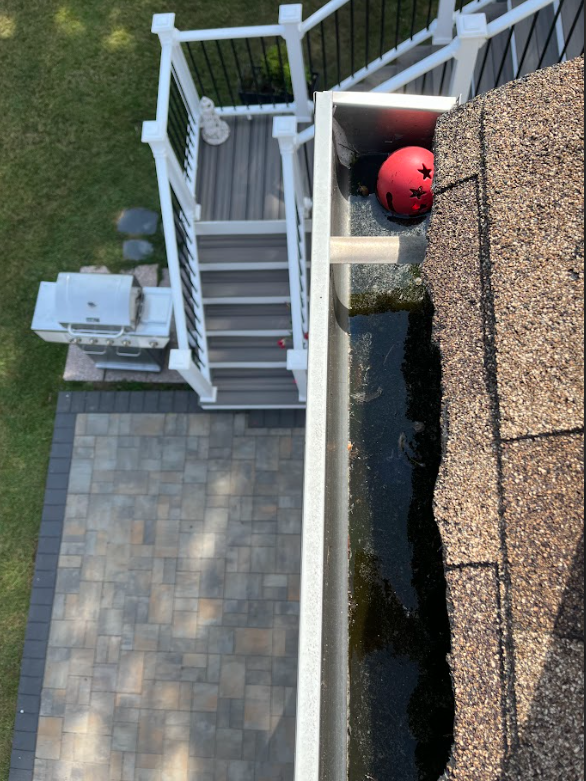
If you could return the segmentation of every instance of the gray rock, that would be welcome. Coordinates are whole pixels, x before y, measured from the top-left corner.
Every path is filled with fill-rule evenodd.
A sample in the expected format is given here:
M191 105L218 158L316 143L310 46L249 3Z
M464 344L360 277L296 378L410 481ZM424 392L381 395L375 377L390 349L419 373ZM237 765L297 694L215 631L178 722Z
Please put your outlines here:
M155 212L141 208L134 208L123 212L118 222L118 232L133 236L149 236L153 235L157 232L159 220L159 215Z
M121 273L130 273L135 277L142 287L157 287L158 281L158 265L137 265L131 272L125 271Z
M149 241L137 239L132 239L124 242L123 249L124 259L136 262L139 262L152 256L154 249L153 245Z

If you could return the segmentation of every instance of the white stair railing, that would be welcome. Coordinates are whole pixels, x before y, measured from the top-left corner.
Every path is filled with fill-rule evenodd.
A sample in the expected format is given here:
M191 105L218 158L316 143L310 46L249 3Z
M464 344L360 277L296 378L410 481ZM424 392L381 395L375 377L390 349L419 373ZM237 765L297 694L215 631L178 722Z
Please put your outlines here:
M507 32L512 36L517 25L525 20L533 18L541 11L549 6L555 6L556 0L528 0L488 24L485 14L460 15L456 17L457 35L449 45L443 48L375 88L373 92L395 92L416 80L430 73L440 66L453 61L454 66L450 88L450 96L458 97L464 102L468 100L474 86L479 54L483 47L502 33Z
M195 198L195 186L199 140L198 112L199 98L181 48L173 14L155 16L152 31L159 35L162 49L156 122L144 122L142 140L151 146L156 166L177 337L178 348L171 351L169 367L179 372L204 402L215 402L217 394L211 379L201 281L195 231L195 223L199 210Z
M277 139L280 147L283 170L283 183L287 228L287 240L290 287L293 349L288 351L287 368L293 372L298 388L300 401L306 401L307 393L307 350L309 330L309 306L306 237L306 218L312 202L304 194L298 154L299 143L297 132L297 119L293 117L276 117L273 122L273 137Z

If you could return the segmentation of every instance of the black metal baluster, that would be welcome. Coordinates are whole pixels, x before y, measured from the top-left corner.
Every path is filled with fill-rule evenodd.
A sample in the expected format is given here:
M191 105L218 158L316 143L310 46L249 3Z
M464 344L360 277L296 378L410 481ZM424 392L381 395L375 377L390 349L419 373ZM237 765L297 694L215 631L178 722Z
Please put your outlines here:
M325 28L323 20L320 25L321 32L322 54L323 65L324 75L324 90L326 90L330 87L327 72L327 64L326 43Z
M190 43L187 43L187 48L188 52L193 68L193 72L199 88L200 92L200 96L205 95L206 91L197 66L195 57Z
M567 52L573 36L577 25L581 15L584 9L584 2L582 2L578 10L567 37L565 43L564 48L562 52L558 61L560 63L562 62Z
M440 86L439 96L443 96L444 87L447 74L448 66L448 62L447 60L444 64Z
M415 34L415 28L417 20L417 15L418 5L417 0L412 0L413 4L412 10L411 29L411 34L410 36L412 41Z
M172 75L174 76L172 84L174 88L174 92L173 93L184 107L184 109L189 119L191 119L195 125L195 121L193 113L184 96L178 85L179 85L179 81L174 70Z
M397 5L396 29L395 42L395 48L399 47L401 30L402 6L402 0L398 0Z
M315 72L312 49L311 40L312 30L309 30L306 36L306 44L308 59L309 68L311 73L312 80Z
M177 137L174 130L173 131L169 125L167 129L168 133L169 139L175 155L182 165L184 165L185 159L184 150L181 149L181 142Z
M172 89L170 95L170 110L174 110L176 117L182 120L183 124L188 125L190 117L186 110L184 100L180 97L178 97L176 90Z
M341 82L341 55L340 40L339 17L339 12L337 9L334 15L335 26L336 42L336 52L337 74L337 84L339 85Z
M464 6L465 2L465 0L459 0L458 5L458 10L461 12Z
M179 129L183 128L186 132L189 125L189 118L181 108L178 104L177 99L172 91L170 96L169 107L169 121L174 123Z
M231 102L234 107L236 103L234 94L230 77L229 77L227 69L222 50L220 45L220 41L216 41L216 45L220 62L223 72Z
M507 42L496 78L494 86L495 88L499 86L501 77L505 67L507 58L511 47L511 43L513 38L516 26L513 25L510 30L507 38Z
M283 56L281 48L281 44L280 37L278 35L275 39L276 43L275 43L277 50L279 63L281 82L286 85L286 77ZM310 71L313 75L313 69L312 64L310 58ZM287 96L286 105L288 106L290 105L289 101ZM287 93L287 90L284 91Z
M167 130L172 141L174 141L180 150L181 154L177 154L178 158L187 157L187 135L186 131L182 141L182 136L181 125L174 116L170 112Z
M544 47L538 64L537 66L537 70L541 69L544 61L552 38L556 30L558 20L562 12L565 0L560 0L559 6L557 11L555 15Z
M174 108L170 104L169 111L169 115L168 128L179 134L180 138L181 128L185 126L175 112Z
M431 25L433 12L434 0L429 0L428 7L428 12L426 25L426 29L429 29L430 25Z
M213 89L215 93L218 106L222 105L222 101L221 97L215 77L215 76L207 50L205 44L202 40L201 46L204 57L210 76Z
M187 134L191 128L191 120L189 114L181 111L181 104L178 104L176 100L172 97L170 104L170 112L180 126L185 129Z
M366 0L365 9L365 67L369 66L370 56L370 0Z
M382 58L384 53L385 28L386 22L386 0L381 0L381 16L380 27L381 25L380 38L379 57Z
M261 37L260 39L263 58L265 65L265 69L267 80L270 90L273 107L277 106L276 105L274 86L269 63L268 62L266 47L264 37ZM287 92L287 85L284 79L283 85L284 91Z
M181 129L183 125L179 119L174 114L172 107L170 106L167 128L167 132L176 156L185 168L187 162L188 154L187 131Z
M307 143L303 144L305 164L306 168L306 172L308 181L309 193L312 193L313 189L313 185L312 178L311 168Z
M262 105L261 100L258 79L250 42L250 39L246 39L246 46L248 54L251 70L251 72L256 91L258 103L259 107Z
M355 64L355 11L354 0L350 0L349 6L350 16L350 29L351 33L350 48L351 66L352 76L354 76L356 71Z
M480 87L486 68L488 62L488 58L491 51L494 39L490 38L486 46L485 55L482 63L477 82L476 81L477 86L476 95L479 94Z
M230 42L238 76L242 91L245 92L245 87L242 68L240 63L240 59L237 52L234 40L231 38ZM249 104L244 104L249 108Z
M515 78L519 79L522 73L523 66L527 57L529 50L541 12L541 10L534 15L532 23L522 55L519 64L517 72Z

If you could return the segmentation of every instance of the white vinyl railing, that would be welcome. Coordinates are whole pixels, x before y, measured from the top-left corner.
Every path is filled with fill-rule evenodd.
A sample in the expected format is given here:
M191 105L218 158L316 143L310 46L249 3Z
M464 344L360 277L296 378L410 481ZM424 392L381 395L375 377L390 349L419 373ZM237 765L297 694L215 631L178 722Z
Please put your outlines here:
M463 103L468 100L473 89L479 54L482 48L495 37L506 31L513 31L520 22L532 18L543 9L554 5L557 0L527 0L525 2L488 24L485 14L461 15L457 17L457 36L451 43L443 48L375 88L373 92L394 92L431 72L442 65L453 60L454 64L450 88L450 96L459 97Z
M195 225L200 212L195 198L195 188L199 142L199 98L179 42L173 14L155 16L153 30L159 36L162 48L156 121L144 123L142 141L151 145L156 165L161 209L174 311L178 348L171 351L170 368L178 371L197 393L202 401L215 402L217 395L211 377ZM174 112L181 112L181 101L183 105L183 131L180 116L172 116ZM175 127L178 137L173 134L174 120L178 123Z
M288 369L292 371L298 386L300 401L307 401L307 354L309 323L309 308L306 236L306 221L312 203L305 195L298 154L299 144L297 132L297 119L293 117L276 117L273 124L273 137L277 139L280 147L283 170L283 183L287 229L287 236L293 348L288 351L287 361Z

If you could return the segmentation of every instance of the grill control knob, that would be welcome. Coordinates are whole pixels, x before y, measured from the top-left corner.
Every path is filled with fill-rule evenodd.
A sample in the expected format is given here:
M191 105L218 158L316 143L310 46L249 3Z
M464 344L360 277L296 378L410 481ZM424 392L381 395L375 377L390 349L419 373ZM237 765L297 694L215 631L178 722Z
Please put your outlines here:
M131 346L131 341L127 339L125 339L124 341L123 339L122 345L126 347Z
M109 346L113 346L114 344L114 340L110 339L108 339L106 343L108 347Z
M99 340L95 338L93 338L90 340L90 344L95 345L99 344Z
M157 341L151 341L150 343L150 347L153 348L157 348L159 346Z

